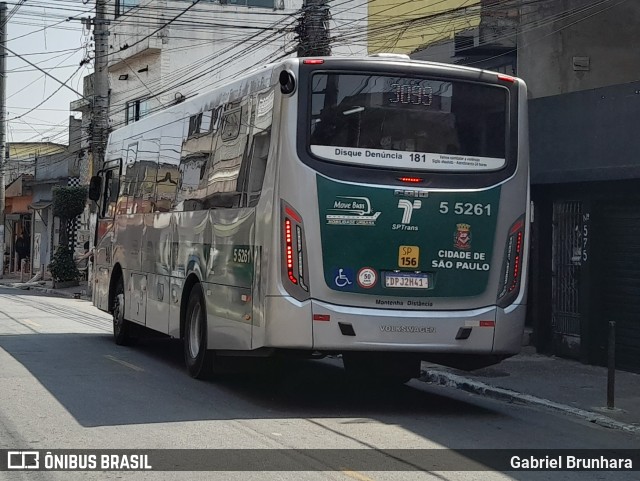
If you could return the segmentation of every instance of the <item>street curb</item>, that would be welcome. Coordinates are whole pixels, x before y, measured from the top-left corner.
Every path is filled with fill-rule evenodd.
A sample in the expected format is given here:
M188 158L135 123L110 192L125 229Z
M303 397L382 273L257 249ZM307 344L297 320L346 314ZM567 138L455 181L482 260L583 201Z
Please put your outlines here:
M62 292L54 289L41 287L29 287L29 290L31 290L58 296L70 298L74 298L76 296L72 293Z
M87 300L85 301L91 300L86 296L81 296L77 298L74 293L60 291L60 290L49 288L37 286L28 286L28 288L23 288L12 286L6 285L2 287L7 287L19 290L28 290L40 292L60 297L64 297L72 299Z
M427 369L422 371L420 381L455 388L471 393L507 402L520 402L531 405L535 405L572 415L587 421L607 428L620 430L634 434L640 434L640 426L620 422L603 415L531 395L493 386L458 375L438 370Z
M58 296L81 300L91 300L86 296L82 296L81 294L78 298L74 293L67 292L63 292L55 289L40 287L31 287L28 289Z

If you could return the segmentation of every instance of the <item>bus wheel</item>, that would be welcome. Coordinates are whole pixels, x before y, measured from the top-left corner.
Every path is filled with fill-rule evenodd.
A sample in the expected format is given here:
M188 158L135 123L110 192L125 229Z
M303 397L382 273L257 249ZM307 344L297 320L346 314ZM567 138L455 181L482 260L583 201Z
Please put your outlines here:
M406 383L411 379L419 376L420 363L419 359L409 357L394 355L386 355L374 353L343 353L343 363L348 375L355 381L366 384L375 385L400 385Z
M190 375L194 378L201 379L206 379L211 377L213 369L213 353L207 350L207 323L205 306L202 289L200 284L195 284L191 291L186 311L185 327L184 334L184 352L185 362Z
M126 345L130 344L132 340L131 333L131 324L124 318L125 314L125 304L124 283L122 278L120 278L115 289L115 294L113 302L113 309L112 313L113 319L113 330L115 343L118 345Z

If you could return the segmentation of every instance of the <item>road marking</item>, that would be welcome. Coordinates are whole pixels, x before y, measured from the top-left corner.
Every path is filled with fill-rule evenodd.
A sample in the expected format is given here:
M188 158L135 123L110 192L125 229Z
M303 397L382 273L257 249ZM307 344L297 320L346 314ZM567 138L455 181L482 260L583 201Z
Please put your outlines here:
M21 322L26 325L33 328L40 328L41 326L41 325L31 320L27 319L23 319Z
M360 481L374 481L373 479L363 474L356 471L344 470L340 471L347 476L357 480Z
M144 369L140 367L126 361L116 358L113 356L109 355L105 355L106 358L110 360L120 364L136 371L142 372L145 370Z

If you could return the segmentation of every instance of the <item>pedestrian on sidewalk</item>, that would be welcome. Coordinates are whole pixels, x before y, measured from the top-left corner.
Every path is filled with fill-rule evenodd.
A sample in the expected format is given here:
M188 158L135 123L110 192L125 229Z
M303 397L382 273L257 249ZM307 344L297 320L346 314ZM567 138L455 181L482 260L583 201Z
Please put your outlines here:
M22 259L29 257L29 253L30 247L28 242L22 231L16 240L15 247L16 252L18 256L18 270L20 270L22 265Z
M76 256L75 261L77 267L80 272L86 277L88 271L88 267L89 263L93 262L93 250L89 248L89 241L86 241L83 246L84 252L83 254Z

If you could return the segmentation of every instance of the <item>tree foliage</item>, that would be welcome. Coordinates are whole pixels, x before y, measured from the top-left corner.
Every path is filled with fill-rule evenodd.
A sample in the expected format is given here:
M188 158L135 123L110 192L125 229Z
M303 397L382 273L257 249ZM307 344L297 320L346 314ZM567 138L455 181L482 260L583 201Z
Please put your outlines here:
M79 279L81 274L80 273L73 258L73 253L69 247L65 245L61 245L57 248L52 261L49 265L49 269L55 281L61 282L68 281L74 281Z
M87 188L82 186L77 187L57 187L53 189L53 213L54 215L63 219L72 219L81 214L85 208L87 197Z
M53 190L53 215L60 218L60 245L68 245L68 229L70 222L84 211L88 193L86 187L81 186L79 187L55 187Z

